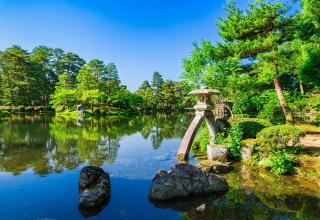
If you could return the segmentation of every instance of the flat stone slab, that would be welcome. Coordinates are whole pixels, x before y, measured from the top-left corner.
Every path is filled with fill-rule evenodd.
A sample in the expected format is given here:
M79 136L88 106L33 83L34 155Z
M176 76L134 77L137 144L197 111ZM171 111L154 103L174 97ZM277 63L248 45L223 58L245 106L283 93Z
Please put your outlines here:
M227 146L219 145L207 145L207 154L208 160L214 160L225 161L227 160L228 148Z

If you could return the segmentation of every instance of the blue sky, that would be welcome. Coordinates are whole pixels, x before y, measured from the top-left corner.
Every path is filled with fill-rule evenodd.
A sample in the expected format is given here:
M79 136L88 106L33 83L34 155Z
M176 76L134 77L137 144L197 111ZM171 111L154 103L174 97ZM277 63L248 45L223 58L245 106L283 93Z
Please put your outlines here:
M94 58L100 59L106 62L114 62L117 66L122 83L127 85L130 90L136 90L144 79L151 80L153 71L159 71L165 79L178 80L182 70L182 59L188 56L192 48L192 42L204 39L213 41L218 40L216 22L219 16L223 16L226 0L0 0L0 50L3 50L15 44L29 50L38 45L46 45L50 47L58 47L78 54L87 61ZM240 7L246 7L247 0L238 0Z

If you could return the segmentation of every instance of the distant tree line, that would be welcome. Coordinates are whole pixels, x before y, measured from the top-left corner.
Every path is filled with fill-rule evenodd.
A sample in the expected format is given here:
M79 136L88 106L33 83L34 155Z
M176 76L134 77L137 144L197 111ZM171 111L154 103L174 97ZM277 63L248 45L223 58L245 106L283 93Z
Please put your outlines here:
M162 75L158 72L154 72L152 78L151 85L146 79L141 85L136 92L137 95L143 98L143 103L145 104L144 108L149 109L181 109L192 105L193 99L186 95L191 91L191 86L185 81L176 82L172 80L163 80Z
M58 111L70 111L75 110L77 104L85 105L88 110L97 112L112 108L143 110L152 110L184 108L187 103L184 98L189 90L188 84L184 82L175 82L170 80L164 81L158 72L154 73L151 85L145 80L139 89L134 93L130 92L120 81L117 68L114 63L105 64L103 61L96 59L91 60L87 62L75 53L62 51L62 49L43 46L36 47L30 52L18 46L13 46L1 52L0 53L0 105L13 107L16 106L42 106L51 107Z

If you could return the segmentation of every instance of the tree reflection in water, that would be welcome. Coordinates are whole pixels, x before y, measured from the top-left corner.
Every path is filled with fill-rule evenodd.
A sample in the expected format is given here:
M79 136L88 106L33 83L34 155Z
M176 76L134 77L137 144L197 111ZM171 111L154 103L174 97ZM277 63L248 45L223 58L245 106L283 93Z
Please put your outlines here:
M299 180L298 177L290 176L279 176L264 170L255 170L250 167L245 165L241 165L238 171L227 175L226 177L230 187L229 191L222 197L205 204L204 209L195 208L191 208L181 214L181 219L189 220L202 219L204 220L223 219L229 220L234 219L244 220L267 219L319 219L320 213L320 192L317 184L311 184L304 180Z
M45 175L52 172L61 172L65 169L74 169L85 162L91 165L101 166L105 163L113 164L116 160L118 151L120 147L120 141L121 137L139 133L146 139L150 138L154 149L160 148L163 139L181 138L190 119L183 114L175 114L171 115L161 114L155 115L143 115L122 119L116 118L111 120L99 118L92 118L81 120L57 117L31 115L24 115L12 116L1 120L0 125L0 170L8 172L17 175L24 171L31 169L36 173L40 175Z
M190 121L190 117L186 117L185 114L177 115L167 115L161 114L156 116L152 115L145 115L122 119L115 119L111 120L90 118L83 121L59 117L43 116L14 116L1 119L0 124L0 171L8 172L17 175L29 169L39 175L44 175L74 169L85 163L93 165L112 164L116 161L120 146L120 142L123 137L139 133L145 139L150 140L151 144L150 149L156 149L160 147L163 140L182 137ZM319 186L304 179L292 176L278 176L264 170L256 170L244 165L240 165L235 172L226 176L230 189L226 194L218 198L199 200L192 199L190 203L154 204L160 208L168 208L181 212L181 219L309 219L319 219L320 213L320 191ZM144 168L148 170L149 161L144 164L139 161L131 171L127 165L121 167L139 177L138 172L145 172ZM100 210L90 213L85 210L80 211L85 216L97 214ZM154 162L159 163L163 166L164 162L148 158Z

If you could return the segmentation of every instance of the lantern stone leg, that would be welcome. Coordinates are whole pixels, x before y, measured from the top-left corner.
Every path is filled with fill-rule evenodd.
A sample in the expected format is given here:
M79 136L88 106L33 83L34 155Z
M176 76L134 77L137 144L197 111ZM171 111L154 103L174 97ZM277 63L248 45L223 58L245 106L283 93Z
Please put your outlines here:
M189 126L183 138L181 143L177 154L177 158L180 160L184 160L188 157L193 141L197 131L200 125L203 120L204 116L203 112L196 112L196 115Z
M205 121L207 125L209 131L210 139L210 144L214 144L214 143L216 136L217 132L213 122L214 122L214 120L213 116L211 112L210 113L206 112L205 117Z

